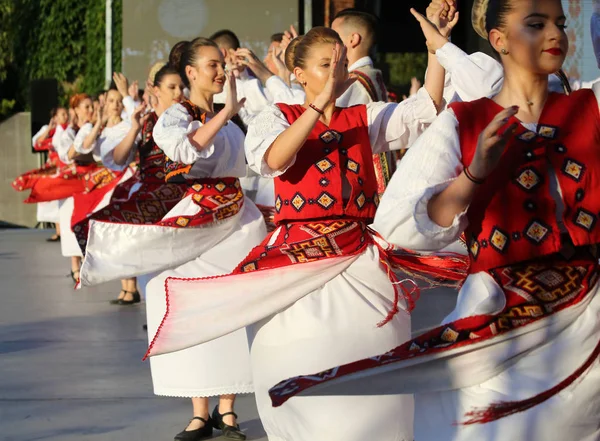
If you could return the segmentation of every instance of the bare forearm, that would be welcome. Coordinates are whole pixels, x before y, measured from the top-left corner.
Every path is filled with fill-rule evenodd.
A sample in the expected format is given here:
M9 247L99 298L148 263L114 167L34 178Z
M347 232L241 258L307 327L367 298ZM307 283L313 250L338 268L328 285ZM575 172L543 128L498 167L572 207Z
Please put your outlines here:
M205 124L200 127L194 132L189 134L188 137L193 146L200 151L204 149L211 144L213 140L221 128L223 128L230 118L230 116L224 108Z
M281 170L288 166L304 144L319 118L319 113L309 108L288 128L280 134L267 151L265 155L265 160L268 166L274 170Z
M118 165L124 165L128 160L135 143L139 130L138 128L132 128L123 139L115 148L112 153L113 155L113 161Z
M464 173L461 173L447 188L438 194L431 198L428 204L428 213L431 220L442 227L446 227L451 226L456 216L466 210L471 202L477 188L477 185L470 181Z
M95 124L91 132L87 135L83 141L82 146L82 148L86 151L90 150L96 141L97 138L101 130L101 125L99 124Z
M74 145L71 145L68 151L68 158L71 160L75 159L79 154L75 149Z
M425 80L424 86L428 92L437 107L438 111L442 108L445 79L445 70L439 62L434 54L428 53L428 61L427 74Z

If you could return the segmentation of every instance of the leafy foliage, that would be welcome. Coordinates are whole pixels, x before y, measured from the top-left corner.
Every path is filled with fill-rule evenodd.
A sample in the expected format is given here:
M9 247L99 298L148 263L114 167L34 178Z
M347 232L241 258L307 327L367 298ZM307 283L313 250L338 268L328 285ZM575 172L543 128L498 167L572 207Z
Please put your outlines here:
M427 53L386 53L383 61L389 66L389 72L390 84L395 88L403 90L407 93L410 88L411 78L414 77L422 81L424 80L428 57Z
M93 94L104 88L105 45L105 0L81 0L77 2L70 0L0 0L0 19L3 24L0 34L0 99L15 100L15 111L28 108L29 81L37 79L55 78L59 84L59 100L64 106L68 101L68 96L72 93L81 91ZM113 69L120 69L122 36L121 23L122 0L113 0Z

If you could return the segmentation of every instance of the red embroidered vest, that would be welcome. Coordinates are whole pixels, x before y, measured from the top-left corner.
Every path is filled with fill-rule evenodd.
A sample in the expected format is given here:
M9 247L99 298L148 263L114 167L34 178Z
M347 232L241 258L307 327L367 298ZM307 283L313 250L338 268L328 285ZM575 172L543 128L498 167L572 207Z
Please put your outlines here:
M596 97L591 90L581 90L569 96L551 93L542 112L536 133L519 126L515 135L507 145L499 164L478 190L467 212L469 224L466 233L470 252L472 273L532 259L558 252L561 248L561 232L556 218L557 205L550 192L550 166L558 180L565 209L561 219L574 246L600 243L600 197L597 192L600 184L600 114ZM479 135L502 108L491 100L486 98L468 103L455 103L450 105L457 116L463 165L470 165L475 152ZM512 117L502 130L517 120Z
M279 224L286 221L332 218L339 217L372 220L379 202L373 160L372 150L368 134L368 126L365 105L360 105L343 109L337 108L332 117L329 127L318 121L296 158L295 164L282 175L275 179L275 222ZM301 105L287 105L281 103L277 105L291 125L305 110ZM342 196L343 177L349 184L351 192L346 202Z

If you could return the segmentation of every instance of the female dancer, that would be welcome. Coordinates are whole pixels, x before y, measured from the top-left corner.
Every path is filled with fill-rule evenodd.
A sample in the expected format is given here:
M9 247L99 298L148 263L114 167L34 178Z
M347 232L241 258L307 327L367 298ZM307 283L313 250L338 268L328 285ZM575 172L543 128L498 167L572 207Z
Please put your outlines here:
M147 318L150 337L158 329L165 311L165 280L169 277L215 276L229 272L267 235L261 212L250 201L245 199L238 178L245 175L244 134L231 120L244 102L238 101L233 74L227 75L229 87L225 106L217 111L213 105L213 95L222 92L226 77L223 70L223 56L211 40L198 38L183 46L178 70L190 93L190 99L170 106L157 120L152 133L154 141L166 154L166 181L186 186L186 196L158 222L152 225L124 225L91 220L85 263L82 268L82 283L86 286L125 274L129 276L156 272L146 287ZM210 436L216 426L227 438L246 439L237 424L234 409L235 394L253 392L246 332L242 329L209 344L152 359L151 363L154 391L157 395L191 397L193 407L193 420L175 439L194 440ZM220 396L219 404L209 416L209 396ZM119 242L119 247L106 247L103 236Z
M138 107L132 115L130 128L126 136L118 143L105 143L102 147L103 162L115 169L126 169L139 144L139 181L131 186L127 195L122 200L116 195L118 188L116 189L110 204L73 226L79 244L85 254L88 241L89 224L91 220L119 224L156 224L182 199L188 187L184 184L166 183L164 174L165 156L153 140L152 132L158 118L168 108L175 103L179 103L183 97L183 84L177 70L165 64L150 77L153 95L159 100L153 112L143 119L141 112L144 107ZM112 301L113 304L128 305L140 300L135 284L135 278L131 278L126 282L122 282L122 290L118 298ZM106 237L102 240L102 236L93 243L93 250L100 250L115 246L112 237ZM133 283L133 287L124 285ZM141 139L138 138L141 130Z
M600 175L600 161L596 153L600 139L599 86L567 95L548 92L548 76L561 68L568 50L565 17L560 0L477 0L474 5L473 24L478 33L488 39L504 66L505 78L501 91L492 98L451 105L407 154L384 197L373 226L394 244L419 250L438 250L466 232L471 260L469 274L459 294L456 308L444 321L444 325L377 357L337 368L329 378L305 377L281 383L273 392L278 402L292 384L306 386L323 384L319 394L358 390L358 378L370 382L372 394L385 384L388 390L416 392L415 440L597 440L600 436L600 370L597 360L600 353L600 298L597 294L599 270L595 245L600 241L600 203L594 192ZM446 43L432 27L425 34L432 51Z
M12 185L15 190L20 191L31 189L38 180L44 177L54 177L60 175L68 166L60 161L54 146L59 138L62 131L66 129L68 122L68 114L65 108L60 107L52 110L49 124L44 126L32 139L32 143L35 151L41 152L48 151L48 158L45 164L41 168L29 171L21 175L13 181ZM56 229L56 233L46 240L50 242L60 241L59 204L59 200L52 201L40 202L37 205L37 222L54 222Z
M259 413L270 441L412 440L413 405L411 396L394 394L363 397L343 396L295 400L278 409L271 407L267 389L282 378L318 370L336 361L356 359L357 355L370 356L388 349L410 338L410 292L401 288L390 267L387 246L369 233L368 227L378 205L377 186L371 155L393 149L407 148L435 117L442 98L444 72L432 56L426 86L414 97L401 103L373 103L341 109L335 106L335 101L351 83L345 64L345 50L337 33L327 28L315 27L288 47L293 65L289 66L305 89L307 99L304 105L277 105L260 114L250 126L246 142L246 152L250 166L261 175L275 178L277 229L239 265L233 275L215 279L167 279L166 288L172 301L164 321L149 351L150 356L183 348L221 336L241 327L255 323L251 348L252 369Z
M100 154L102 143L107 142L114 142L123 138L126 133L123 122L119 119L122 109L121 96L119 92L112 90L107 93L107 110L103 115L103 106L100 106L94 121L93 106L91 99L87 96L79 96L78 101L73 105L77 118L77 127L72 125L65 131L60 143L60 152L61 160L73 162L77 164L84 164L91 170L84 176L85 186L84 191L75 194L66 200L60 209L60 219L63 226L61 241L61 248L63 256L71 257L71 275L75 282L79 282L79 275L82 253L72 229L72 223L85 218L89 214L104 206L110 200L111 192L123 177L127 177L125 173L116 173L105 167L98 166L96 162L101 158ZM98 134L102 134L97 141Z

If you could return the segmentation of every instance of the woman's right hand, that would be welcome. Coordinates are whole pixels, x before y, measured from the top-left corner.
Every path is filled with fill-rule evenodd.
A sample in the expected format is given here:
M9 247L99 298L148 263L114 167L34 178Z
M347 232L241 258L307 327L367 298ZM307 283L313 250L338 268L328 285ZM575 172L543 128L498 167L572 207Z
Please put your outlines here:
M128 81L124 74L120 72L114 72L113 75L113 79L116 87L119 92L122 96L123 99L129 95L129 88Z
M349 76L346 64L346 58L347 48L337 42L333 50L329 71L329 77L322 91L315 99L313 103L316 107L323 109L336 100L340 96L356 81L356 77Z
M479 136L478 143L475 154L471 163L468 167L471 174L478 179L484 179L488 177L496 167L505 149L507 142L514 133L519 123L512 123L502 134L498 132L506 123L509 119L518 113L518 106L512 106L499 112Z
M437 50L444 46L449 41L448 38L443 35L433 22L418 12L413 7L409 10L419 23L426 39L427 48L430 53L435 54ZM445 30L449 34L458 21L459 14L455 12L453 21L445 23ZM436 21L440 23L443 9L440 9L435 13L434 22Z

